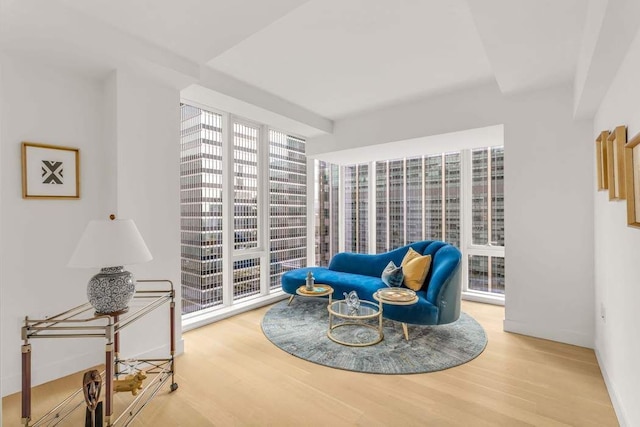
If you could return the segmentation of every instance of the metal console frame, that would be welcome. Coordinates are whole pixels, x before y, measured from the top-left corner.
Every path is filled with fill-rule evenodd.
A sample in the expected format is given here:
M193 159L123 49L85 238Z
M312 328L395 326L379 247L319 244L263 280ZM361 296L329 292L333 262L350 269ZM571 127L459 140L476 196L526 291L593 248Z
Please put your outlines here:
M31 424L31 348L30 339L75 338L104 338L107 342L105 348L105 370L102 374L104 393L104 418L105 426L128 425L158 392L161 386L171 379L170 392L176 390L178 386L175 380L175 293L172 281L163 279L152 280L137 280L138 283L168 283L168 289L150 290L137 290L133 298L147 300L146 305L123 314L111 315L96 315L93 308L88 302L64 312L43 320L36 320L25 317L22 333L22 401L22 422L25 427L32 427L43 425L56 425L64 420L69 414L82 405L78 404L68 410L75 397L82 393L82 387L36 421ZM125 410L112 423L113 411L113 378L122 374L120 368L124 361L119 358L120 346L119 334L121 330L163 305L169 301L170 321L170 354L168 358L160 359L136 359L136 364L145 365L147 373L155 374Z

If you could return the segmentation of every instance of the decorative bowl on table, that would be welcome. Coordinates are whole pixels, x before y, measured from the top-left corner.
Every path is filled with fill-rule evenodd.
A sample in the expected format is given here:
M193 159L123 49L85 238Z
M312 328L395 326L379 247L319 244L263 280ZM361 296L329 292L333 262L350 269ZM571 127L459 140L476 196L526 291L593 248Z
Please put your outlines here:
M383 288L378 290L377 293L378 297L382 300L397 302L408 302L413 300L416 298L416 294L413 290L405 288L393 287L391 288Z
M305 295L315 295L324 293L328 291L329 290L329 286L328 285L318 284L314 284L313 291L306 290L306 286L302 286L298 289L300 293L304 294Z

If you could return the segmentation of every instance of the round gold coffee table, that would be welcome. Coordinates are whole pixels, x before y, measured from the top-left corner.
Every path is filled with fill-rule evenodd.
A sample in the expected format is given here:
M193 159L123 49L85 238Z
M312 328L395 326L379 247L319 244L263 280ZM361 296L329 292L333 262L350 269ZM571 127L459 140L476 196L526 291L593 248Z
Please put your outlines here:
M380 289L373 294L374 299L382 304L397 305L412 305L418 303L418 297L413 290L405 288L390 287L392 288L384 288ZM403 322L401 322L406 341L409 341L407 324Z
M373 345L379 343L384 338L382 326L382 306L369 301L361 300L359 306L356 310L352 310L347 304L346 300L340 300L332 302L328 305L329 319L329 327L327 335L332 341L346 346L361 347ZM372 329L376 332L372 340L364 342L350 342L338 338L332 333L336 328L344 328L354 329L360 327ZM335 318L344 320L343 322L334 324ZM366 322L376 320L377 326Z

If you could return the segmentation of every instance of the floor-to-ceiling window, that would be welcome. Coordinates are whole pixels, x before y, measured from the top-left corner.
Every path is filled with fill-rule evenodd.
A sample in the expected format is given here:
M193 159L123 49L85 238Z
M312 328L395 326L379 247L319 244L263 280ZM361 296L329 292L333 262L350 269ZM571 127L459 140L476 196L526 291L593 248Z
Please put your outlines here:
M182 313L189 313L222 304L222 272L223 268L222 245L222 116L217 114L184 104L181 109L182 120L181 139L181 263Z
M424 156L388 161L379 161L375 163L376 201L376 253L384 252L422 239L445 240L457 246L460 244L460 153L448 153L437 155Z
M368 252L368 231L369 187L368 164L360 164L358 165L350 165L344 167L344 192L345 196L344 209L344 225L345 223L344 240L345 250L353 252Z
M282 274L289 270L307 266L307 240L307 170L304 140L275 130L269 130L269 190L270 198L269 202L270 258L270 289L279 289L281 285L280 279Z
M280 277L286 270L306 266L306 211L307 201L305 140L270 128L265 124L252 122L226 113L213 111L184 103L181 107L182 118L181 135L181 226L182 268L181 281L183 314L198 313L204 310L233 306L248 300L267 297L280 290Z
M489 294L504 294L505 283L504 274L504 151L501 146L477 149L343 166L344 210L343 250L364 253L372 252L381 253L422 239L446 241L460 248L464 255L463 272L465 292ZM324 180L318 180L316 199L322 206L316 210L316 233L331 221L330 209L326 209L329 189L327 184L330 168L339 166L321 162L315 162ZM328 254L326 241L317 233L316 259L327 265L334 252ZM372 230L368 229L369 211L374 221ZM369 210L369 204L373 204L373 210Z
M254 249L261 247L263 242L259 241L259 222L261 205L258 199L260 195L258 185L260 168L264 166L259 161L259 147L262 136L261 127L255 124L234 119L232 121L233 177L233 245L234 252L233 271L233 301L237 301L250 296L258 295L261 291L261 282L260 278L261 264L260 256L256 254L240 259L235 259L238 254L251 253Z
M472 232L470 240L467 245L468 263L468 291L474 291L487 292L493 294L504 294L505 287L504 264L504 149L499 147L471 150L471 178L472 198L470 211Z
M339 250L339 201L340 169L338 165L316 160L315 163L315 201L314 205L315 209L316 244L315 257L317 266L328 266L331 259Z

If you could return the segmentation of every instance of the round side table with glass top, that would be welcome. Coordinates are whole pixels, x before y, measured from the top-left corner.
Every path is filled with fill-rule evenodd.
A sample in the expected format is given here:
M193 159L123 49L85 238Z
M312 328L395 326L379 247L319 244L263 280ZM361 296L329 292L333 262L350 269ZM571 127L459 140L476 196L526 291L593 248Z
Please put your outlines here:
M359 300L359 307L354 310L348 305L346 300L339 300L330 303L328 307L329 317L329 327L327 335L331 340L339 344L348 346L361 347L373 345L381 342L384 337L382 327L382 306L369 301Z
M398 305L412 305L418 303L418 297L414 291L406 288L392 287L380 289L373 294L373 298L381 304ZM409 341L407 324L403 322L401 322L406 341Z

